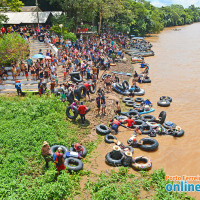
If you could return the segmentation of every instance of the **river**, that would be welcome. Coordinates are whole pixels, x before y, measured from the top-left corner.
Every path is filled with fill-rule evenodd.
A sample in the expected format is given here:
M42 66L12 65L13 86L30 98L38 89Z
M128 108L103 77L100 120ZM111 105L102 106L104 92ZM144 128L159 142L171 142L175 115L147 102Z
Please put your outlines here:
M200 86L199 82L200 78L200 39L199 35L200 31L200 23L196 23L191 25L171 28L167 28L159 34L154 37L147 38L153 45L154 57L145 58L145 60L150 66L150 77L153 83L140 85L141 88L144 88L146 93L144 98L149 98L154 105L155 111L152 115L157 116L163 110L167 112L167 121L171 121L175 123L185 131L185 136L178 138L170 136L158 136L155 138L159 143L159 147L157 151L153 152L145 152L135 148L133 157L135 157L143 155L149 157L152 161L152 170L163 168L167 175L174 176L179 175L196 176L199 174L200 156L200 132ZM97 151L99 153L90 167L97 173L101 170L105 170L109 168L105 163L105 154L111 150L113 145L109 145L103 142L98 146ZM165 108L156 106L160 96L171 96L173 100L170 107ZM131 137L132 131L120 127L120 132L116 137L125 144L127 144L127 139ZM134 65L134 69L140 72L140 64ZM196 193L187 193L190 195L199 199L199 195ZM180 28L180 31L173 31L174 28ZM138 140L145 137L143 134L142 136L138 136Z
M200 39L199 35L200 31L200 23L196 23L191 25L180 27L181 31L173 31L174 28L167 28L156 37L147 38L152 42L155 55L144 60L150 64L150 76L153 82L149 85L145 85L146 97L149 97L154 104L155 105L160 96L165 95L170 96L174 99L169 108L163 108L155 106L156 111L154 114L158 115L160 111L165 110L167 113L167 120L174 122L185 130L185 134L182 138L177 138L166 136L157 137L159 144L159 150L149 155L153 162L153 169L165 168L164 169L167 175L184 175L195 176L199 174L200 156L200 132L199 134L200 126L200 83Z
M176 138L168 136L159 137L159 144L160 142L159 150L151 155L153 162L153 168L159 168L163 167L168 175L195 175L199 174L200 156L200 136L199 132L200 128L200 62L199 56L200 48L200 39L199 35L200 31L200 23L196 23L188 26L179 27L181 31L173 31L172 28L167 28L156 37L148 39L153 43L153 49L155 52L155 56L144 60L150 64L150 74L152 81L152 83L143 87L146 91L146 96L150 98L155 105L160 96L165 95L170 96L174 99L170 107L167 108L155 107L157 116L160 111L165 110L167 113L167 120L174 122L185 130L185 135L180 138Z

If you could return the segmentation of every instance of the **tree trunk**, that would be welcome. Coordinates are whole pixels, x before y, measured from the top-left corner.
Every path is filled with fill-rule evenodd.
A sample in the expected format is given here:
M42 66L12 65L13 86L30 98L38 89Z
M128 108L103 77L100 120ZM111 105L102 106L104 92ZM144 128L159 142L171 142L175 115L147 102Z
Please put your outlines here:
M99 12L99 23L98 30L98 34L100 34L102 21L102 14L103 13Z

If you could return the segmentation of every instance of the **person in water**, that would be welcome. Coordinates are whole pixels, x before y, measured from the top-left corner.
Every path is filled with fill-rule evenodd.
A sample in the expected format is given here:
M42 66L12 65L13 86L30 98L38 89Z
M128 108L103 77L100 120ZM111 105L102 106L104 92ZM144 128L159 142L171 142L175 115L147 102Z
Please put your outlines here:
M126 142L130 145L128 146L132 146L132 147L136 148L142 145L143 143L143 141L139 142L138 143L135 135L134 135Z
M127 152L123 153L122 161L122 165L125 167L131 167L132 163L135 163L135 161L132 157L133 154L129 151L125 151Z
M127 127L132 128L133 126L134 124L135 126L135 121L130 117L132 116L128 116L128 119L124 120L124 122L128 123Z
M122 122L117 120L117 119L113 119L109 121L111 122L109 126L110 128L111 126L111 130L114 130L116 134L118 133L118 129L120 125L121 126L125 128L128 128L120 123Z
M134 97L134 92L135 88L133 84L129 90L130 93L129 96Z
M142 133L138 126L134 129L133 135L137 135L137 134L141 135Z

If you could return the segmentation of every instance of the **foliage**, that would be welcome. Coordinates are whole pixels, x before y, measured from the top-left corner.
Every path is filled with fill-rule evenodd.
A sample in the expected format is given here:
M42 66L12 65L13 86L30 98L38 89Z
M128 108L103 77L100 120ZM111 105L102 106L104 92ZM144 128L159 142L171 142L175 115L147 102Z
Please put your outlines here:
M67 33L64 33L63 37L65 41L66 40L68 39L72 41L76 41L76 39L77 39L75 34L71 32Z
M29 53L29 45L27 41L17 33L10 33L6 34L1 38L0 39L0 65L9 65L13 62L14 62L25 59Z
M57 4L61 7L65 14L65 16L64 14L65 20L68 24L68 28L71 30L75 31L78 25L82 23L80 22L89 22L91 23L95 16L94 17L93 7L90 1L88 0L75 0L77 1L71 0L62 0L64 1L56 0L50 0L48 1L52 4Z
M14 12L15 11L21 11L21 9L20 9L24 4L23 5L22 1L18 0L1 0L0 3L0 12L6 12L9 10ZM2 21L3 22L7 21L7 19L4 14L3 16L2 13L0 15L0 25Z
M51 28L50 30L54 32L56 34L60 35L68 32L68 30L64 25L62 28L62 34L61 31L61 27L60 29L59 24L54 24Z
M193 199L185 194L187 193L175 192L167 192L165 189L166 184L170 182L165 180L165 174L163 169L153 171L151 174L145 171L141 171L141 177L139 177L129 173L127 168L121 167L117 173L113 169L109 175L105 175L105 173L101 173L98 177L98 180L93 182L89 180L88 181L85 189L89 189L94 200L124 200L141 199L140 195L142 192L142 190L149 191L148 196L152 199L157 199L167 200L175 199L173 200L188 199Z
M108 28L114 29L116 31L120 31L124 33L131 32L129 33L135 35L142 36L149 33L159 33L164 27L182 25L189 24L200 21L200 10L192 4L189 8L185 8L180 5L174 5L158 8L154 6L150 2L143 0L134 0L136 1L128 0L79 0L75 1L71 0L48 0L52 3L57 3L62 9L66 14L62 17L63 23L66 22L66 26L73 31L82 22L91 24L92 20L99 28L98 32L100 33L102 27L107 29Z
M87 136L88 130L79 128L68 121L65 120L66 116L65 112L67 104L54 97L43 96L43 97L32 96L21 99L17 97L0 97L0 128L1 132L0 137L0 164L1 168L0 173L0 182L1 186L0 191L0 195L2 199L66 199L73 199L73 196L79 193L79 185L80 175L75 174L71 175L65 172L58 176L54 165L50 163L50 169L46 170L44 167L44 161L40 153L42 143L46 140L50 145L61 144L68 147L72 144L70 143L79 142L82 138Z
M53 4L51 4L50 5L49 0L38 0L38 4L40 9L43 11L51 11L49 10L56 11L60 11L61 9L57 3ZM26 6L35 6L35 0L22 0L22 1L25 5Z
M63 27L65 27L67 31L72 27L73 27L73 23L70 19L69 21L68 18L66 14L61 14L63 15L56 16L52 16L52 22L54 27L55 25L58 26L58 24L63 24ZM59 31L62 29L58 30L60 29L57 30ZM61 33L60 31L59 34Z

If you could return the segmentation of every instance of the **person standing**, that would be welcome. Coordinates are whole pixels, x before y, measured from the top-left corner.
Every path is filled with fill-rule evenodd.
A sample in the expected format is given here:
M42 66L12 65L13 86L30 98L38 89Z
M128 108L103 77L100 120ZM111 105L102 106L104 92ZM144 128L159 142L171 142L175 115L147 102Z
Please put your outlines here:
M36 82L35 75L35 67L33 66L31 66L30 71L31 69L32 80L35 80Z
M17 70L15 66L16 65L13 65L12 70L13 81L14 80L16 80L17 74Z
M28 67L28 73L30 69L30 68L33 64L33 62L31 58L30 57L27 59Z
M63 147L59 147L58 150L58 152L54 153L53 158L53 160L56 165L57 171L60 172L60 171L65 169L64 161L63 154L62 152L61 154L62 148Z
M90 70L90 66L88 65L86 69L87 75L87 80L91 78Z
M52 82L51 80L50 87L51 93L54 93L55 86L56 84L54 79Z
M98 94L102 95L104 92L104 91L100 85L98 91L97 89L97 94Z
M103 93L101 97L102 113L104 115L106 115L105 108L106 110L106 103L105 98L105 94Z
M87 91L87 95L89 99L90 102L90 95L89 88L91 85L85 82L84 83L83 85L86 87Z
M41 149L41 154L43 157L46 163L45 167L46 166L47 169L49 167L48 163L50 163L48 162L52 160L51 153L51 149L49 145L45 140L43 143L43 145Z
M100 67L99 63L96 68L97 68L97 80L99 76Z
M112 55L112 60L114 64L115 62L116 54L113 52Z
M86 107L82 101L81 104L78 108L79 113L80 113L82 124L83 126L85 122L85 116L87 108Z
M119 115L121 115L121 109L120 105L118 101L116 101L116 110L114 112Z
M94 73L92 77L92 81L94 84L96 88L97 77L96 73Z
M21 96L22 94L21 85L20 81L16 81L15 84L15 88L17 89L18 97L20 92Z
M101 99L101 94L98 94L97 99L96 97L97 110L98 114L97 115L101 114L100 113Z
M109 76L107 75L104 81L105 85L106 83L107 92L109 92L111 88L111 80Z
M25 68L25 76L28 82L28 70L26 66Z

